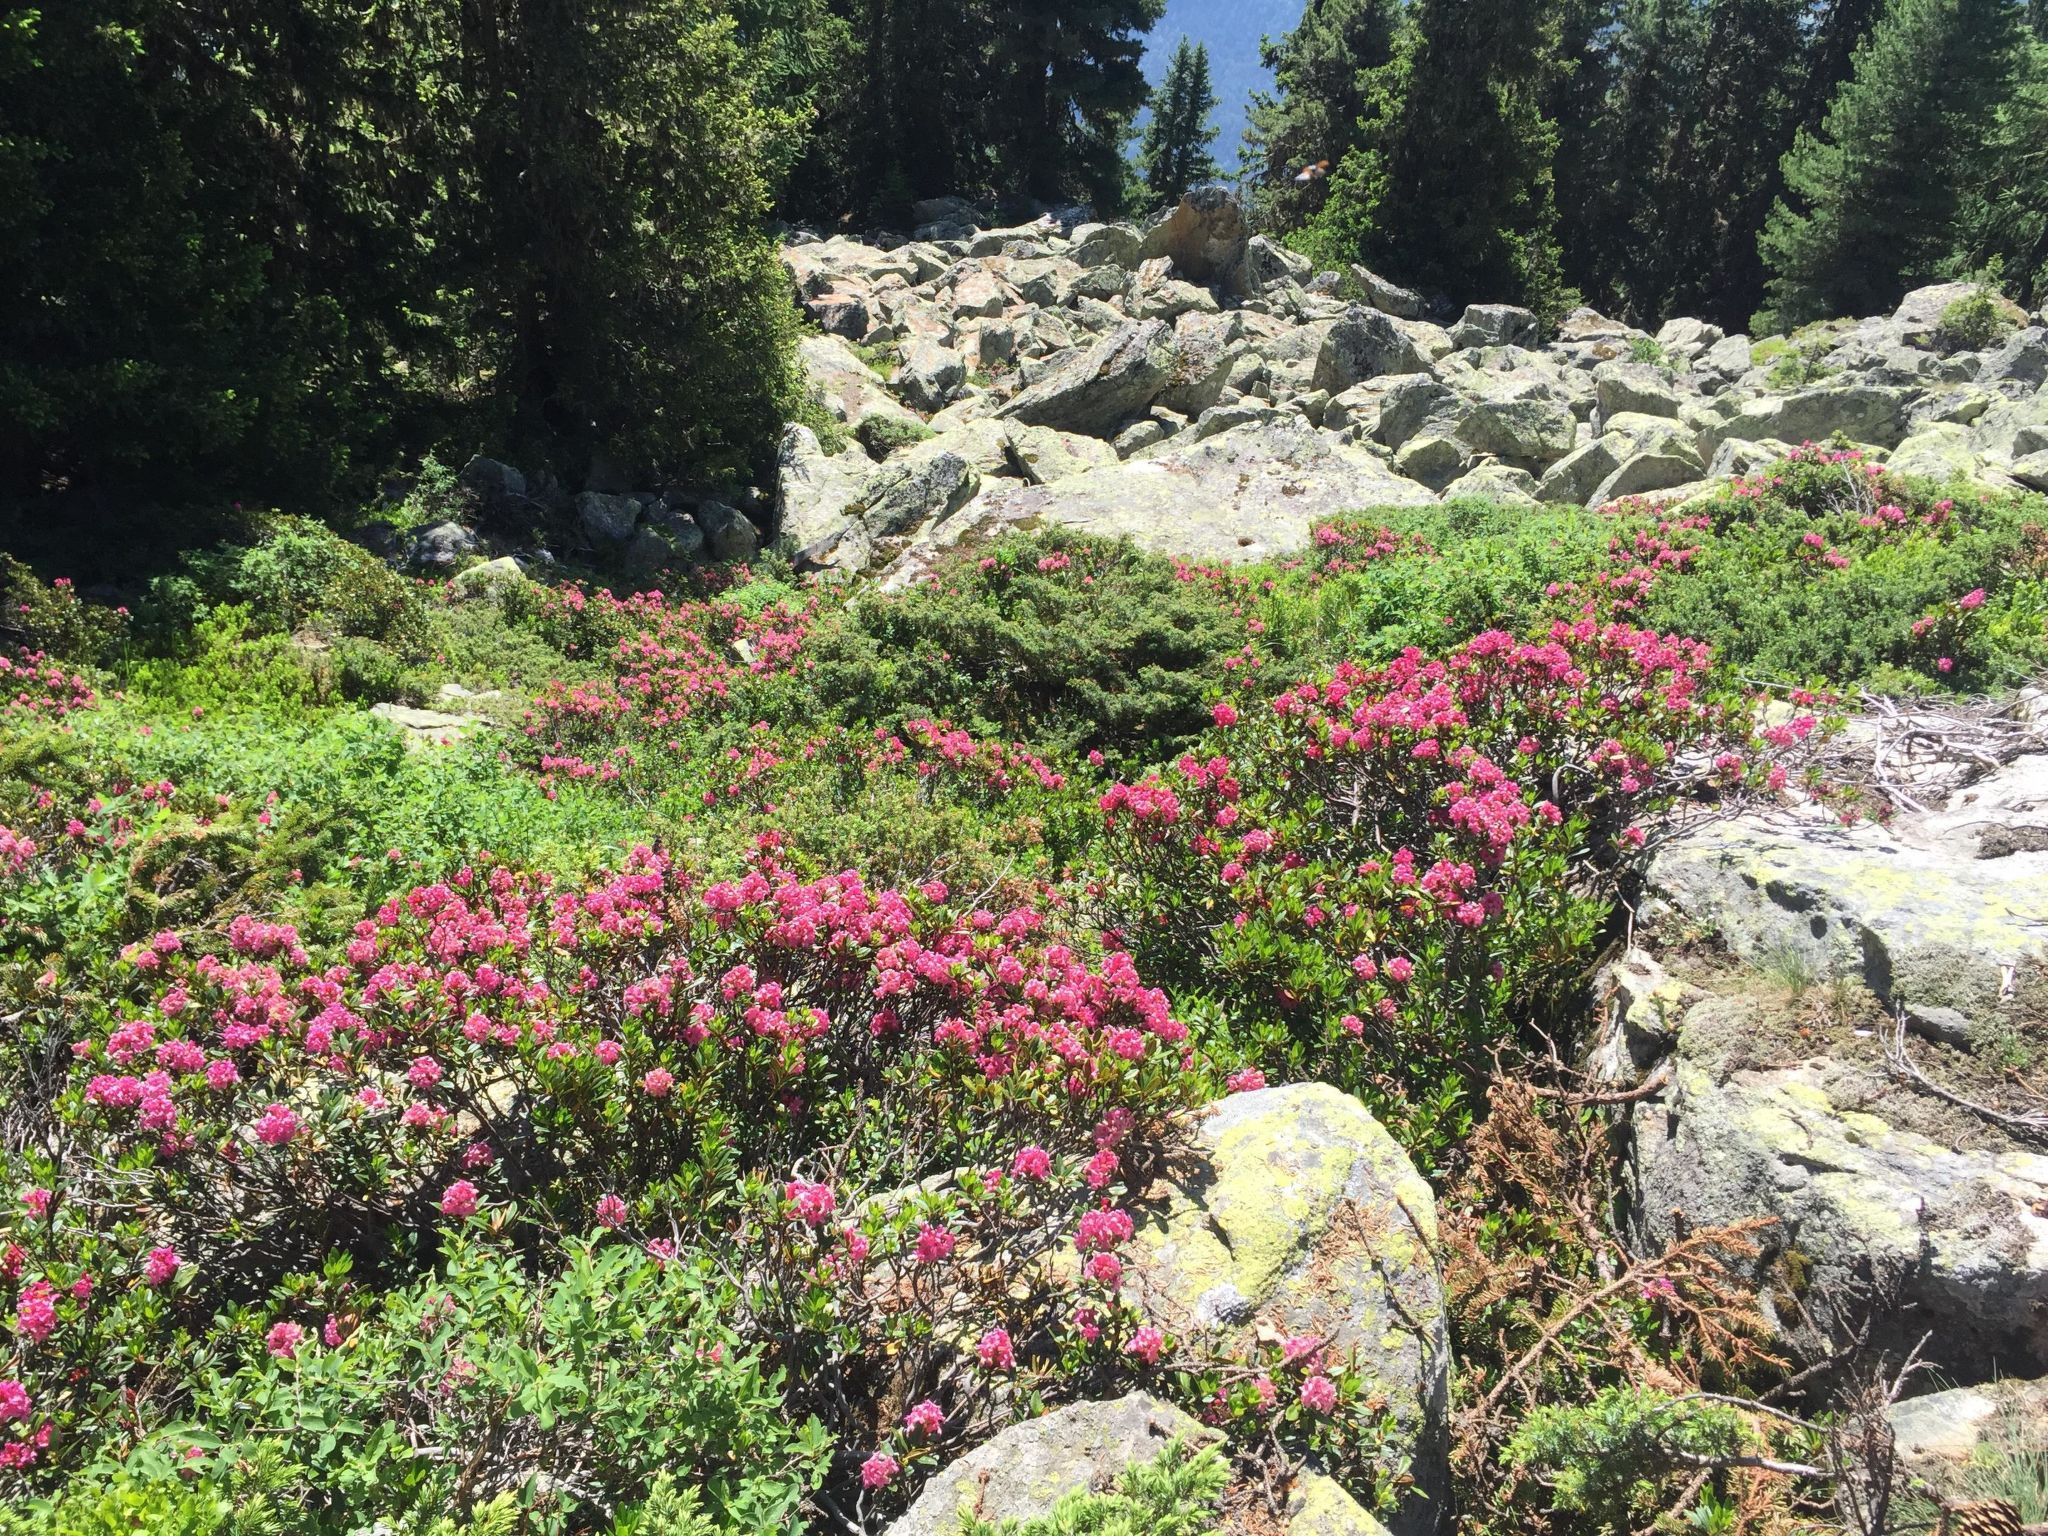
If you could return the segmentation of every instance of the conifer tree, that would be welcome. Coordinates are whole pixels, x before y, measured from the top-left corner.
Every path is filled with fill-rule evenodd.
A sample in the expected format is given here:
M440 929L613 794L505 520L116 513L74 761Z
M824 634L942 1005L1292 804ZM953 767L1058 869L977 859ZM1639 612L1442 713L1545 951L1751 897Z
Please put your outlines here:
M2017 87L1991 127L1990 141L1978 181L1967 191L1963 221L1963 262L1973 270L1997 273L2002 287L2023 305L2033 307L2048 301L2048 43L2034 43L2026 50Z
M1788 325L1826 316L1871 314L1889 308L1912 283L1937 276L1954 248L1962 188L1979 183L1985 164L1989 126L2011 94L2019 42L2019 10L2010 0L1894 0L1855 55L1851 76L1836 94L1819 133L1800 132L1782 164L1787 193L1771 210L1759 246L1770 271L1768 298L1776 324Z
M1295 243L1330 264L1362 260L1394 277L1470 300L1520 300L1553 317L1566 301L1556 244L1552 162L1558 136L1542 108L1558 73L1558 14L1548 0L1415 0L1413 28L1405 32L1390 63L1369 73L1359 149L1333 172L1329 199Z
M1253 94L1243 155L1255 182L1252 199L1259 223L1283 230L1298 228L1323 201L1326 183L1296 183L1297 172L1324 160L1341 165L1356 147L1370 75L1392 61L1401 15L1399 0L1310 0L1296 28L1279 41L1265 40L1261 60L1274 76L1274 92Z
M1166 72L1151 98L1151 120L1147 126L1140 155L1146 187L1157 201L1173 203L1192 185L1215 178L1217 167L1209 149L1218 133L1210 119L1219 101L1212 88L1207 46L1182 38L1173 50Z
M1121 158L1122 134L1149 95L1140 64L1145 34L1164 11L1164 0L1002 0L990 7L980 31L989 39L985 80L986 134L1000 192L1051 202L1083 194L1114 176L1112 160ZM900 81L899 89L915 91L915 81Z

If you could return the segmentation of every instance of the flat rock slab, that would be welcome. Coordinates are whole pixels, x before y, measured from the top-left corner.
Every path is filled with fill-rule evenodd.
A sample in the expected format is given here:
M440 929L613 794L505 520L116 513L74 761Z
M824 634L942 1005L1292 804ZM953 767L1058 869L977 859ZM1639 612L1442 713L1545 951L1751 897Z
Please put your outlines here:
M1337 441L1298 419L1249 423L1192 444L1165 448L1140 458L1071 475L1049 485L992 487L964 514L988 532L1010 525L1050 523L1108 537L1128 536L1142 548L1191 560L1242 563L1299 552L1309 545L1312 525L1327 517L1374 506L1427 504L1438 499L1424 486L1395 474L1368 451Z
M1742 1032L1739 1000L1715 998L1696 1006L1681 1025L1671 1085L1635 1111L1633 1179L1636 1222L1645 1252L1671 1239L1679 1229L1772 1216L1780 1225L1759 1236L1767 1251L1796 1250L1810 1267L1809 1303L1852 1325L1872 1281L1896 1290L1913 1310L1891 1323L1911 1338L1933 1329L1932 1357L1971 1373L2048 1367L2048 1156L2021 1150L1961 1149L1868 1111L1884 1087L1867 1073L1824 1058L1769 1068L1730 1068L1700 1044L1710 1032L1704 1012L1722 1010L1710 1033Z
M1797 964L1816 977L1857 977L1885 1002L1954 1008L1968 1015L1984 1015L2010 996L2018 967L2048 959L2048 852L2017 852L2002 858L1972 858L1950 846L1917 847L1873 825L1846 829L1814 820L1759 821L1746 818L1709 826L1660 852L1650 872L1651 891L1690 925L1712 928L1740 958L1763 966Z

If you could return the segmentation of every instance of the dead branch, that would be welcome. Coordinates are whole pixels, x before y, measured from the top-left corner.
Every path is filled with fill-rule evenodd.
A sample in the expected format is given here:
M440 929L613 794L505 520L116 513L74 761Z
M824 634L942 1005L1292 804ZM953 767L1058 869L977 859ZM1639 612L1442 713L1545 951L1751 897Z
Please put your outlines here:
M2002 1111L1973 1101L1937 1083L1912 1058L1906 1043L1907 1029L1905 1009L1895 1010L1892 1027L1885 1041L1884 1057L1887 1068L1893 1075L1934 1096L2020 1136L2048 1141L2048 1109L2015 1114Z

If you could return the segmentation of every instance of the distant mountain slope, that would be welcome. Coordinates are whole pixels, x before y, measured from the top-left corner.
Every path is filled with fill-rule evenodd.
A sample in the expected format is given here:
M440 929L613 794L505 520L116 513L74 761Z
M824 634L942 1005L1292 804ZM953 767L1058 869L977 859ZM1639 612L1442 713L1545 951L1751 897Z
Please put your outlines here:
M1270 76L1260 67L1259 48L1262 35L1279 36L1292 29L1301 16L1302 0L1169 0L1164 17L1149 35L1144 62L1147 78L1157 83L1178 40L1184 36L1208 45L1214 86L1220 103L1214 118L1220 131L1214 149L1216 159L1226 172L1234 172L1250 92L1270 84Z

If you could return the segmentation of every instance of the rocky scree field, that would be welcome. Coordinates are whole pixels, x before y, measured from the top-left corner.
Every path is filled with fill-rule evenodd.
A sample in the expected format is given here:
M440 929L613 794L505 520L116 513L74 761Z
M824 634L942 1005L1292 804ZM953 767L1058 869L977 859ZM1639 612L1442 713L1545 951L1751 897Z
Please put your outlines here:
M1364 271L1317 274L1202 190L1155 224L992 228L950 199L908 240L790 240L813 404L787 431L773 491L561 489L490 459L433 476L351 532L250 513L135 592L95 593L8 561L0 706L0 1530L252 1532L1497 1532L2001 1529L2048 1520L2038 1383L2048 1371L2048 602L2048 331L1965 288L1920 290L1892 315L1757 344L1681 320L1651 338L1580 311L1540 345L1533 315L1481 304L1450 317Z

